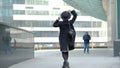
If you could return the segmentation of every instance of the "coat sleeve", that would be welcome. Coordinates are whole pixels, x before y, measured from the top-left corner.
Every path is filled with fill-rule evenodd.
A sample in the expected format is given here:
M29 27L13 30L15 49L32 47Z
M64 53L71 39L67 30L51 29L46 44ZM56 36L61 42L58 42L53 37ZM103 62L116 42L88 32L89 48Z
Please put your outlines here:
M71 13L73 16L72 21L71 19L72 23L74 23L77 17L77 14L75 10L72 10Z
M60 25L59 20L57 20L53 23L53 27L59 27Z

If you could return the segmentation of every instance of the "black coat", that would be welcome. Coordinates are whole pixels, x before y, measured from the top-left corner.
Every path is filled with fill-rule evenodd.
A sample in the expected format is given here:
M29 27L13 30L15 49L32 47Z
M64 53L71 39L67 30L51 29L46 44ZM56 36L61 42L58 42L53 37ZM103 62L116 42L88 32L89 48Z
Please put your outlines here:
M62 51L66 51L73 50L68 47L71 45L73 45L74 47L75 41L76 32L75 35L72 39L68 36L69 26L70 23L71 28L75 31L73 24L75 21L77 17L77 15L75 11L73 11L75 10L71 11L71 13L73 16L73 18L72 19L68 21L69 20L64 20L62 21L56 20L53 25L55 27L59 27L60 29L59 40L60 46L60 50Z
M86 44L90 42L88 41L92 39L91 38L89 34L86 35L86 33L83 37L84 43Z

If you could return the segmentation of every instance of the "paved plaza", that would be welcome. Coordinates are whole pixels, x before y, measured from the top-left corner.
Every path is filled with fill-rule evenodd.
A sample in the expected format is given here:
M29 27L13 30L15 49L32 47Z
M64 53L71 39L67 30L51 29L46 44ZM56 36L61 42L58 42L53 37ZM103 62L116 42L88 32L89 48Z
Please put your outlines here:
M110 48L101 48L103 49L93 48L95 49L90 49L90 54L85 54L83 53L83 49L77 49L73 51L71 51L69 55L71 56L69 58L70 68L120 68L120 57L113 57L113 50ZM40 51L35 51L35 58L19 63L11 66L8 68L62 68L63 60L61 54L59 50L38 50Z

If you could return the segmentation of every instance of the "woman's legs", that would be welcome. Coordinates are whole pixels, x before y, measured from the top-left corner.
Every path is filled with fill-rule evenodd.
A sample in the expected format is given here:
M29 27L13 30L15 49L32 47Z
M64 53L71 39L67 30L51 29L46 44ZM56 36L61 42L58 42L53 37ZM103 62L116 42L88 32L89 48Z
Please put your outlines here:
M69 54L68 53L70 52L62 52L62 56L64 60L63 67L61 68L65 68L68 67L69 68L69 65L68 60Z
M64 60L64 61L68 61L68 56L69 58L68 52L62 52L62 56Z

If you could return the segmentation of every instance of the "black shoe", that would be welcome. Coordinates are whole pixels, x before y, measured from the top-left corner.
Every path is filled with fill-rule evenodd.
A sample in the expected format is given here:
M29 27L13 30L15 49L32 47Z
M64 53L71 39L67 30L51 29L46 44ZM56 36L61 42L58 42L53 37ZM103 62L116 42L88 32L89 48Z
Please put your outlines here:
M70 62L64 62L62 68L70 68L69 63Z
M69 68L70 68L69 63L68 61L67 66Z

